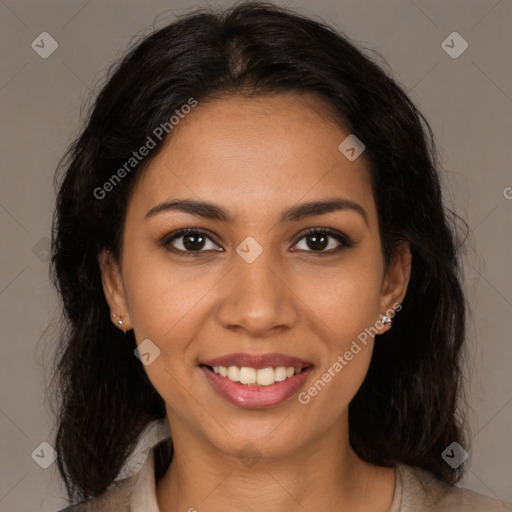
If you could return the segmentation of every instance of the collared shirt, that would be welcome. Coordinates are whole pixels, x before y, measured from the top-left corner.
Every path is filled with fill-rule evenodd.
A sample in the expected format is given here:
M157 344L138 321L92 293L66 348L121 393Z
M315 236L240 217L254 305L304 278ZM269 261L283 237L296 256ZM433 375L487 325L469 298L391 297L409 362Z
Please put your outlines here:
M512 512L512 504L490 498L467 489L463 489L440 482L431 474L423 470L402 464L398 464L395 469L395 490L390 512ZM156 494L154 451L151 450L141 470L133 476L117 482L101 495L81 504L75 505L62 510L61 512L160 512ZM201 510L208 510L202 506Z

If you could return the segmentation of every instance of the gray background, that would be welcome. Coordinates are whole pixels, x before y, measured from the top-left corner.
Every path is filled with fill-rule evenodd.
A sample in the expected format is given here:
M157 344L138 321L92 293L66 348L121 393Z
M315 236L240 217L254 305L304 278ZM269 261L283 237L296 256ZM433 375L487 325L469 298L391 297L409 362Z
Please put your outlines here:
M0 274L0 312L2 329L0 367L0 511L54 511L66 504L64 488L59 480L55 464L43 470L30 456L44 440L51 444L56 431L44 395L48 380L43 369L53 355L51 330L42 335L57 312L56 295L49 283L46 253L54 199L53 172L68 143L80 132L80 107L114 58L119 57L134 35L150 30L157 15L156 28L166 23L168 16L207 3L176 1L46 1L0 0L0 91L1 133L0 230L2 243ZM391 1L321 0L278 2L330 22L364 47L381 52L396 79L402 84L430 122L440 150L450 205L471 225L472 232L464 262L467 273L467 288L474 318L469 333L471 371L468 378L472 439L471 464L466 477L459 485L512 502L512 447L510 436L512 421L512 397L510 332L512 311L511 271L512 195L511 153L512 87L510 56L512 45L512 2L508 0L397 0ZM47 60L40 57L30 45L45 30L58 42L58 48ZM470 47L455 60L440 45L453 31L460 33ZM225 5L229 2L210 2L212 6Z

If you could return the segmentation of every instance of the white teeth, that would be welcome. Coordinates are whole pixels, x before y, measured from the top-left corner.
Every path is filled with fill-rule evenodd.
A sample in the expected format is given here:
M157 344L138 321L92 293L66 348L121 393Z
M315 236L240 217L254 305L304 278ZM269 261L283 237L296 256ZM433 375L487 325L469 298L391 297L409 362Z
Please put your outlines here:
M285 380L301 372L302 368L288 367L278 367L274 368L270 367L258 369L247 367L240 367L234 365L230 366L215 366L212 368L215 373L232 381L248 385L253 385L268 386Z
M287 377L286 367L278 367L274 370L275 376L275 381L279 382L280 381L284 381Z
M258 385L262 385L266 386L271 385L275 383L275 379L274 372L273 368L265 368L261 369L257 370L256 380Z
M232 381L236 382L239 381L240 373L240 368L237 366L229 366L227 369L227 378Z
M236 382L238 381L243 384L255 384L256 382L256 371L254 368L246 367L241 367L240 370L239 375L239 379L236 380L230 379ZM229 377L229 370L230 366L228 369L228 379Z

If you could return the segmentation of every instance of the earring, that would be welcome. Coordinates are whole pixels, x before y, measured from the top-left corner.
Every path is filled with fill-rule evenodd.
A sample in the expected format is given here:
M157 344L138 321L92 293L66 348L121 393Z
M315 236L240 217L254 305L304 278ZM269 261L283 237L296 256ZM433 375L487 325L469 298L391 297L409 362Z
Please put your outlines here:
M385 315L381 315L381 321L383 325L387 325L387 326L391 327L392 324L392 320L389 316Z
M123 323L122 319L121 318L117 320L117 323L120 329L122 329ZM112 316L115 318L117 318L117 315L114 313L112 313Z

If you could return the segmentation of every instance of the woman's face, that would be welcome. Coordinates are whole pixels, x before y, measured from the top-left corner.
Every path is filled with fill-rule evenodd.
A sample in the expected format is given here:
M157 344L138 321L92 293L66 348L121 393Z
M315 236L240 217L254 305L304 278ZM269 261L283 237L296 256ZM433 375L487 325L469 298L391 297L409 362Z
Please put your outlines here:
M367 373L374 342L373 333L386 331L378 319L403 299L409 275L409 251L403 248L386 271L379 237L377 213L364 154L350 160L337 148L350 134L326 116L324 103L312 95L286 94L255 98L228 97L198 104L172 131L172 136L135 186L128 207L122 245L122 263L118 266L105 252L100 259L106 296L113 312L123 319L124 329L133 328L151 382L165 401L174 438L192 439L214 450L235 456L251 445L262 456L273 457L296 451L321 440L328 432L347 432L347 409ZM184 227L200 233L172 236ZM186 209L171 204L187 200ZM318 227L319 233L307 235L309 229ZM329 200L331 207L320 206Z

